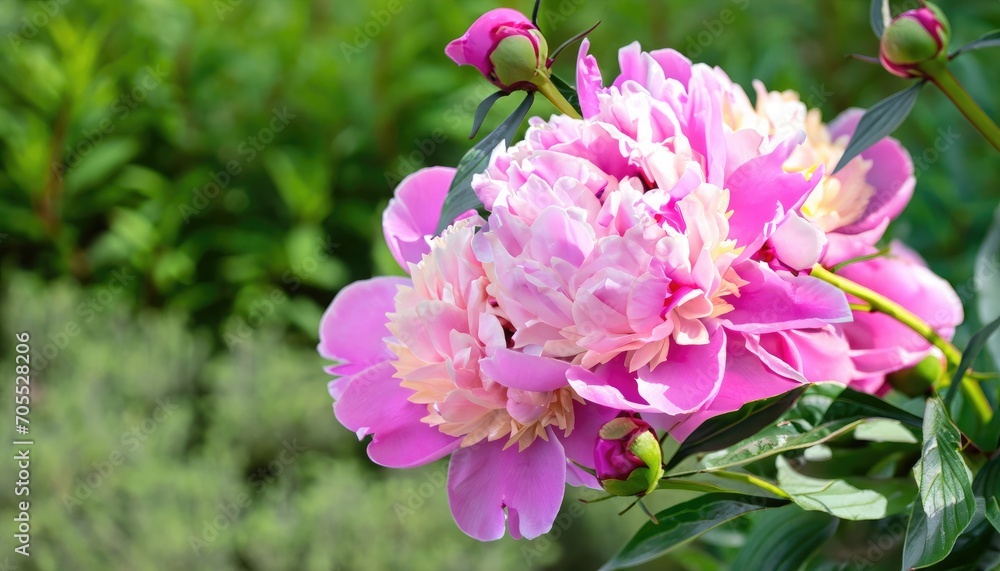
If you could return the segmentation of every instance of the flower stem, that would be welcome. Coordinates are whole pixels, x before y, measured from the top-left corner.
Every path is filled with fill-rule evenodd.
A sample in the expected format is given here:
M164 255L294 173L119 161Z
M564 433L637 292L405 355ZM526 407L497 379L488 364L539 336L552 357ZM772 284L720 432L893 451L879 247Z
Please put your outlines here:
M570 117L576 119L583 119L573 106L569 103L550 79L545 78L545 80L538 84L538 91L544 96L560 111Z
M882 295L839 275L833 273L818 264L812 268L811 275L835 286L847 293L865 302L867 306L866 311L876 311L890 316L907 326L943 352L948 364L948 372L935 381L935 388L940 391L951 383L952 373L958 370L962 356L960 351L952 344L943 338L928 324L918 316ZM982 388L974 382L974 378L964 375L960 387L966 399L981 418L987 421L993 414L992 408ZM853 309L858 304L851 304Z
M867 303L871 311L875 311L889 315L910 328L929 342L940 349L945 356L951 368L957 369L961 358L961 352L952 344L943 338L928 324L918 316L882 295L850 280L829 271L818 264L812 268L811 275L835 286L847 293Z
M996 149L1000 152L1000 128L969 95L948 68L946 64L925 66L924 71L931 80L954 104L969 121Z
M758 487L784 499L790 499L789 495L774 484L748 473L721 471L711 471L710 474L719 477L744 482Z

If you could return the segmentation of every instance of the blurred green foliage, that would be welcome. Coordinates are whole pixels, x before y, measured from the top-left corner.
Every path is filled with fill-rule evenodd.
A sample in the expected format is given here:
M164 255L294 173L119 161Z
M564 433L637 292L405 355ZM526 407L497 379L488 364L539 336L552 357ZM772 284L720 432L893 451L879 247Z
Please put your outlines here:
M35 553L27 569L445 569L592 568L605 559L642 520L632 512L619 522L613 502L588 506L565 527L539 542L475 543L456 530L439 486L410 518L398 507L444 468L441 464L414 471L385 471L366 462L362 446L333 420L315 345L318 316L340 286L373 274L399 273L381 240L380 214L396 182L421 166L454 165L470 144L466 139L476 105L493 89L470 68L457 68L442 53L445 43L496 2L211 0L7 0L0 4L0 250L3 370L10 370L13 331L31 331L36 357L51 344L56 352L34 376L32 430L38 444L32 508ZM675 47L694 59L721 66L746 89L755 77L772 89L796 89L829 120L849 106L868 106L905 86L905 82L846 55L878 50L868 25L868 1L658 0L546 0L539 18L552 46L601 19L590 40L607 78L614 76L617 48L636 39L646 48ZM999 198L1000 160L941 95L928 88L898 135L919 164L916 198L892 229L958 288L974 326L972 264ZM961 58L955 71L989 114L1000 116L996 53L983 51ZM958 44L1000 26L1000 3L942 0ZM722 533L653 568L709 569L734 540ZM118 450L125 461L72 510L63 501ZM250 500L202 550L190 545L242 492ZM156 415L159 398L176 407L133 451L122 435ZM517 103L502 100L483 129L485 133ZM288 441L307 449L286 465L278 461ZM572 49L556 65L561 76L573 77ZM9 522L13 506L4 492L2 520ZM544 117L555 111L540 99L534 111ZM504 3L528 12L528 1ZM13 401L3 392L4 419Z

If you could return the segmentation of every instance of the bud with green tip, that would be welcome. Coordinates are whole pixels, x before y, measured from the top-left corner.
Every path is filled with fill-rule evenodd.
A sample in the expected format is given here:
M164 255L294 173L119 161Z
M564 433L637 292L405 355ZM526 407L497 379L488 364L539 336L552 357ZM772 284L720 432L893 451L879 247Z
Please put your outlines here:
M600 431L595 448L595 459L596 475L602 486L608 493L618 496L641 496L652 492L657 486L664 473L662 462L662 453L659 441L653 428L641 419L630 416L620 416L605 424Z
M946 61L948 57L948 48L950 37L950 27L947 19L939 8L929 2L923 2L924 6L918 9L906 11L893 20L885 29L881 39L880 59L885 69L900 77L914 78L927 76L921 65L935 61Z
M488 12L475 21L464 35L448 44L446 54L459 65L473 65L492 83L504 91L526 90L534 91L542 84L548 82L550 75L547 42L531 20L516 10L500 8Z

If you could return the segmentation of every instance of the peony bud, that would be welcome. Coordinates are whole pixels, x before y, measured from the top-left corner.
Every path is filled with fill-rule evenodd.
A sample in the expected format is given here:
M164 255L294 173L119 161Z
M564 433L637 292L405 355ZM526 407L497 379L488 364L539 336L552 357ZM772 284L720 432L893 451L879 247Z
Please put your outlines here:
M946 60L950 35L950 26L942 11L936 5L924 1L924 7L904 12L892 21L885 29L881 39L880 59L884 67L893 74L903 77L925 77L921 64L936 60Z
M501 8L489 11L475 21L463 36L449 43L445 50L446 54L458 64L475 66L492 83L504 91L525 90L533 91L542 83L549 81L548 56L548 46L543 36L530 19L514 9Z
M657 486L663 475L662 455L661 447L655 432L649 424L640 419L629 416L621 416L607 423L601 428L595 448L595 460L596 474L602 486L608 493L619 496L640 496L652 492Z

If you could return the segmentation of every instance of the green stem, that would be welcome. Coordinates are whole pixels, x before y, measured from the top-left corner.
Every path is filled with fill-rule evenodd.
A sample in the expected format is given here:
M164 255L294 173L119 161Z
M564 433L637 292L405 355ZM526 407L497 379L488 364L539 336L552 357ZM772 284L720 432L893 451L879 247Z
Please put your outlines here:
M926 65L924 70L933 83L946 95L969 121L996 149L1000 152L1000 128L969 95L948 68L946 64L936 65Z
M933 345L941 350L953 370L958 368L961 358L961 352L952 344L943 338L928 324L918 316L882 295L850 280L829 271L818 264L812 268L811 275L835 286L847 293L867 303L871 310L889 315L910 328Z
M790 499L789 495L775 485L767 481L748 473L721 471L713 471L709 474L719 477L744 482L758 487L784 499Z
M943 338L928 324L918 316L882 295L839 275L833 273L818 264L812 268L811 275L835 286L847 293L867 303L869 311L876 311L890 316L907 326L943 352L948 364L948 372L935 382L935 388L940 391L951 383L951 373L958 370L962 356L960 351L952 344ZM991 418L993 411L988 399L980 386L967 377L963 377L963 381L960 387L965 397L980 417L985 420Z
M543 83L537 84L538 91L550 101L557 109L571 118L578 119L582 118L576 110L563 96L553 82L546 77Z

